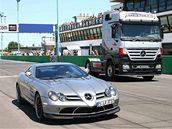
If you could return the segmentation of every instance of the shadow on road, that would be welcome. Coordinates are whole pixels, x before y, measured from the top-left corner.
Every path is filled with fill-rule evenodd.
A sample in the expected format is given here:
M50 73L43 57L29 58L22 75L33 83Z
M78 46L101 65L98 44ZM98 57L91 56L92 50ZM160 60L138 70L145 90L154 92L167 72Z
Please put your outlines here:
M17 100L13 100L12 103L21 110L32 120L36 122L37 122L48 125L64 125L79 124L92 123L97 122L104 121L116 118L119 116L115 115L106 115L101 117L91 118L74 119L60 119L62 120L58 119L45 119L45 120L40 122L36 117L35 112L33 106L27 103L22 104L24 105L19 105L17 102Z
M145 80L141 77L137 77L125 76L115 76L114 80L111 82L155 82L159 80L156 80L154 77L154 79L149 81ZM105 75L100 75L97 77L104 80L109 81L107 80L106 79Z

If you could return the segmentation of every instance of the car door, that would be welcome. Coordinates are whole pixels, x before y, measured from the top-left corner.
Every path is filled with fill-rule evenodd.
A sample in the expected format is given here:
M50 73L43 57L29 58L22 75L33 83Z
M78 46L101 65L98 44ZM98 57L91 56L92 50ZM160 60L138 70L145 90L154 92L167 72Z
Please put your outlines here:
M25 76L26 76L24 81L25 85L23 87L23 92L27 101L29 101L31 103L32 102L31 97L31 88L33 85L34 76L33 67L31 67L25 72Z
M27 100L28 96L27 98L27 87L28 77L29 75L28 74L30 71L31 67L29 67L24 73L22 77L22 81L20 83L20 89L23 97Z
M27 84L27 95L29 100L28 100L32 105L34 102L34 98L36 90L35 87L36 82L35 73L35 69L33 66L30 70L32 74L29 76L28 75Z

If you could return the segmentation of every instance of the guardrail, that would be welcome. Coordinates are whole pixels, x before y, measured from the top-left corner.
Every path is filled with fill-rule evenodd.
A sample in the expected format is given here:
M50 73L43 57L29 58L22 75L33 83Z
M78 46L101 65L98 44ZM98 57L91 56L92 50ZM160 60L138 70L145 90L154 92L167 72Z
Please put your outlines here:
M49 62L50 58L49 56L2 56L2 59L9 60L24 61L31 62L35 62L42 63ZM83 67L84 66L87 59L90 58L95 58L95 56L64 56L62 57L58 57L60 61L73 63L75 64ZM163 67L162 65L163 68L162 73L167 74L172 74L172 56L163 56L162 59L162 63Z

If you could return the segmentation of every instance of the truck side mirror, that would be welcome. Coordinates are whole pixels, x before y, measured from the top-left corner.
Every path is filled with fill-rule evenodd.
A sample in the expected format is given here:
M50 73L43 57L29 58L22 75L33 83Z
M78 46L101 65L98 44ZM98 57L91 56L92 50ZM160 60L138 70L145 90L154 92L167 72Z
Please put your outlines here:
M160 31L160 35L162 39L164 39L164 35L163 30L164 30L164 26L161 26Z
M111 14L106 14L105 17L105 21L108 21L112 19L110 15Z

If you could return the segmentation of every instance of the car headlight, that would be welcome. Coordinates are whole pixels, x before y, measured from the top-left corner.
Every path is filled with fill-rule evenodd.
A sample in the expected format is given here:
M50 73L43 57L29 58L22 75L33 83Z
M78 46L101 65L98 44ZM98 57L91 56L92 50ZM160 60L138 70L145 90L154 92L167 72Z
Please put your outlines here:
M117 92L111 85L109 88L105 90L105 95L108 97L116 96Z
M59 100L63 102L67 100L66 99L65 95L61 93L57 93L53 91L51 91L48 93L48 97L52 100L55 101Z
M58 93L57 96L59 100L63 102L66 101L66 98L64 94L60 93Z
M48 96L51 100L56 101L58 100L57 94L53 91L50 91L48 94Z

